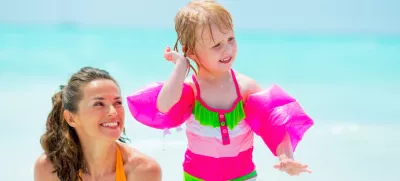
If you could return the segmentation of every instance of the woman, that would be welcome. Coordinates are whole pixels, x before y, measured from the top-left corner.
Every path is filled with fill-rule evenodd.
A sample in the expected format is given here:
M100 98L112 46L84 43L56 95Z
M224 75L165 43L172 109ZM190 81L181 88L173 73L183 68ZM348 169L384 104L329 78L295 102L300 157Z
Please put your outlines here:
M38 158L34 167L34 181L83 181L87 180L122 181L161 181L161 170L159 165L156 161L142 153L130 147L124 143L124 138L120 137L124 129L124 109L119 87L117 83L106 71L90 67L85 67L73 75L66 86L52 97L53 107L48 117L46 125L46 131L41 138L41 144L45 153Z

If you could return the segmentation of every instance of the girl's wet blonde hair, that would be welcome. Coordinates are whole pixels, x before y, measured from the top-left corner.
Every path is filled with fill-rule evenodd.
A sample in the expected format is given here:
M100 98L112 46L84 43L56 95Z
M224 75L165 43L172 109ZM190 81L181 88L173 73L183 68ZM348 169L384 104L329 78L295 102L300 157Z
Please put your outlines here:
M178 37L174 47L174 50L178 52L178 42L181 44L183 53L186 58L188 53L195 54L195 44L199 41L196 36L196 31L201 30L203 34L205 28L209 28L211 34L211 38L213 37L212 35L211 24L214 23L222 33L224 29L225 30L233 30L233 26L231 14L221 5L214 0L192 0L176 14L175 19L175 28ZM189 66L187 72L188 74L191 68L197 75L197 71L189 62ZM196 61L197 60L193 60L198 68L201 66L201 63Z

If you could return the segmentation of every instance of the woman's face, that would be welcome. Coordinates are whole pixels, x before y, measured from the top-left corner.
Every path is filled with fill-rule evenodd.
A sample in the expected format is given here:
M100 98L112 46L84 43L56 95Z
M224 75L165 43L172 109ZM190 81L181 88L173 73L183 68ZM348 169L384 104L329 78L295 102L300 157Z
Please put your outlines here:
M124 109L120 92L118 85L113 80L99 79L91 82L82 88L82 98L78 105L78 111L73 117L74 124L73 126L80 137L82 136L87 137L90 139L118 140L122 133L124 126Z

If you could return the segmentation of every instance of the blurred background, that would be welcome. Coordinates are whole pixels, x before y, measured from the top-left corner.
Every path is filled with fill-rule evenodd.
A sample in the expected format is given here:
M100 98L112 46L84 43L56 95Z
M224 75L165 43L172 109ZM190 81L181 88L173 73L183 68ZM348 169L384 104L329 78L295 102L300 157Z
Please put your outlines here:
M400 88L400 1L392 0L305 0L301 1L241 0L219 0L233 15L238 46L238 54L234 67L238 71L253 77L265 88L275 82L299 100L308 113L315 119L316 125L307 133L297 149L295 158L309 165L314 172L296 177L290 177L273 169L276 159L257 136L254 157L258 169L260 181L281 181L285 180L330 181L399 181L398 167L400 148L400 120L399 116ZM0 0L0 111L2 126L0 130L3 166L0 172L3 180L33 180L33 163L42 152L39 139L45 128L45 120L51 108L51 96L57 91L60 84L65 84L70 76L84 66L91 66L106 69L119 81L124 97L141 87L155 81L164 81L174 66L162 59L165 46L173 46L177 38L174 29L174 15L189 1L185 0L164 1L160 0L145 1L129 0L110 1L102 0L71 1L51 0ZM150 129L134 121L127 109L126 119L127 133L132 146L156 158L161 163L164 181L178 181L182 179L182 164L186 141L184 132L174 132L163 140L162 131Z

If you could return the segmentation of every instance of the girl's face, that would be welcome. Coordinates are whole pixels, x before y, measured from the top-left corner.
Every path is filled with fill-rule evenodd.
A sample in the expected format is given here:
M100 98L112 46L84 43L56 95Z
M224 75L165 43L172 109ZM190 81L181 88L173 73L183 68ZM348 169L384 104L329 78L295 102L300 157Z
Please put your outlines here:
M196 37L197 41L195 46L194 55L193 54L188 57L198 62L200 66L211 72L224 72L230 70L235 59L237 51L237 46L234 35L234 31L229 29L225 29L221 30L216 24L213 23L203 28L199 28L196 32Z

